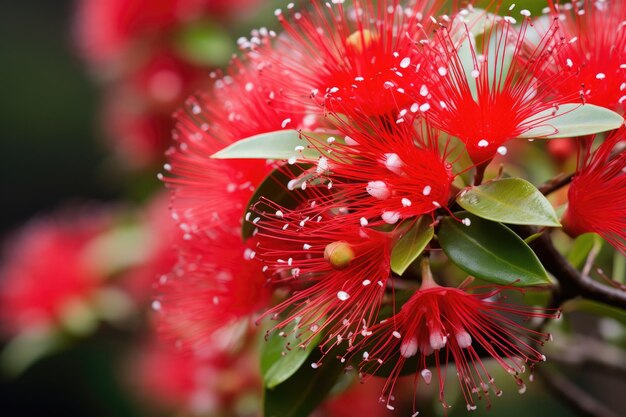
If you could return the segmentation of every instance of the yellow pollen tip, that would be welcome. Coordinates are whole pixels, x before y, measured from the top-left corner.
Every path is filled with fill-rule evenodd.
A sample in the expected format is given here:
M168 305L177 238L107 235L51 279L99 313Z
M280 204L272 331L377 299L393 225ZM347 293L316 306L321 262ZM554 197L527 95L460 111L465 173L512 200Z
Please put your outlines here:
M367 28L363 30L358 30L349 35L346 40L346 44L350 46L356 50L356 51L361 52L370 45L374 41L375 37Z
M324 256L325 260L331 264L333 268L339 270L347 268L355 257L355 253L350 244L344 241L337 241L331 243L326 246L324 252Z

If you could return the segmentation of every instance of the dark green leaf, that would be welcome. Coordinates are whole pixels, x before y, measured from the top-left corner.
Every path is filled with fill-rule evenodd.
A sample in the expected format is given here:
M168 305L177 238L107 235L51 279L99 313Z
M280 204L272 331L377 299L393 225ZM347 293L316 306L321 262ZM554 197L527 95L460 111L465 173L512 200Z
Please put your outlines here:
M266 388L264 392L264 417L308 417L326 397L335 384L346 366L336 359L337 353L329 352L323 362L317 369L312 369L311 363L319 363L322 354L316 349L309 357L305 364L299 368L297 372L288 379L272 389Z
M261 159L288 160L291 158L297 158L316 159L320 156L320 152L313 146L308 141L305 137L295 130L281 130L261 134L240 140L225 148L211 156L211 158L220 159Z
M494 180L481 185L469 188L460 193L456 200L459 205L468 211L478 216L486 219L510 224L531 225L561 227L557 216L549 201L531 183L519 178L503 178L505 179Z
M288 208L295 208L298 202L297 195L300 189L295 189L291 191L287 188L288 182L306 171L306 166L296 164L294 165L285 165L279 169L276 169L265 178L262 183L258 186L247 204L247 210L262 197L265 197L276 203ZM250 221L244 221L242 228L242 236L244 241L251 237L256 226Z
M391 255L391 270L401 276L422 252L434 235L434 229L430 226L433 220L428 216L421 216L405 233L394 246Z
M561 104L556 111L552 109L546 110L537 114L522 122L522 124L535 125L539 122L542 124L523 133L519 138L543 138L548 139L574 137L593 134L616 129L620 127L624 122L623 117L613 111L606 108L589 104L582 105L578 103Z
M442 219L440 228L437 235L440 245L450 260L466 272L484 280L499 284L522 286L549 284L550 281L546 272L534 253L522 239L504 225L482 219L466 212L461 212L454 215L460 218L469 220L469 226L449 217Z
M300 346L302 342L298 337L299 333L297 327L297 323L295 321L283 330L286 336L281 336L275 332L272 333L267 341L262 345L261 354L261 373L266 387L271 389L285 381L295 373L302 365L311 352L317 345L319 340L320 334L312 340L304 347Z

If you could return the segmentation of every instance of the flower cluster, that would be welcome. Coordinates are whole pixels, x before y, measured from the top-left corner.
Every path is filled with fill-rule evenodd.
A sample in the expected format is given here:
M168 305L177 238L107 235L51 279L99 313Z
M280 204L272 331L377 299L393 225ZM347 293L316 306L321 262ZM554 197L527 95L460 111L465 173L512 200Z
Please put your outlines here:
M436 369L441 404L448 406L444 398L445 366L453 361L468 409L476 409L476 399L501 394L482 358L490 357L516 380L521 393L526 389L521 376L526 366L546 360L538 349L549 336L531 327L528 320L556 318L556 311L509 303L505 295L515 286L529 285L518 269L482 274L495 284L474 289L436 284L427 257L444 259L440 247L455 264L459 262L442 237L450 221L473 233L471 216L460 211L456 202L483 220L517 224L510 216L465 207L462 197L480 187L493 159L508 154L507 143L514 140L587 135L617 128L624 121L610 109L619 111L626 77L623 67L623 23L609 34L600 22L609 11L606 2L584 2L566 7L553 3L537 21L527 9L500 10L501 15L455 4L444 10L444 1L417 0L406 4L396 0L312 3L310 11L276 10L283 34L261 29L238 41L243 53L224 74L217 75L210 92L193 95L176 115L175 146L168 151L163 179L172 194L172 214L185 235L176 269L160 284L156 305L165 332L197 351L221 338L224 326L254 317L272 317L269 333L298 338L300 347L318 344L322 358L310 364L315 370L328 361L352 362L364 378L392 367L380 398L391 409L396 378L413 365L416 383L421 379L429 385ZM598 232L624 254L626 203L624 199L625 150L622 131L616 132L584 159L571 184L564 223L570 233ZM593 114L607 119L605 127L572 128L572 120ZM403 268L398 263L426 235L425 241ZM514 239L533 261L537 258L517 235ZM411 292L407 298L396 297L398 286ZM414 269L423 250L421 275ZM610 200L610 216L604 214L606 198ZM501 274L515 277L507 286ZM474 273L474 266L460 264L461 268ZM607 61L601 51L609 48L611 57ZM272 306L272 291L281 298ZM619 5L616 21L624 20Z
M243 6L253 6L256 0L239 0L226 2L219 0L116 0L103 2L98 0L80 0L77 6L74 33L79 52L105 90L101 114L102 129L118 157L130 168L141 169L161 163L163 153L170 143L173 124L171 115L190 93L209 85L208 71L227 62L230 57L229 34L217 23L218 19L235 20L235 10ZM215 44L214 50L200 56L193 46L198 39Z

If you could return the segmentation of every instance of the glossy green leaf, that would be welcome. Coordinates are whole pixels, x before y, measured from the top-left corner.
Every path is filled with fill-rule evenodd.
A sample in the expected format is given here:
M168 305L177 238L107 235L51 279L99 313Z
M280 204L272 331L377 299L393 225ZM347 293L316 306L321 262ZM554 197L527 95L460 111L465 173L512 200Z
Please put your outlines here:
M298 369L290 378L272 389L264 388L264 417L308 417L324 400L335 384L344 370L344 365L336 357L337 353L329 352L321 365L315 369L310 365L313 363L318 364L321 359L321 353L316 349L309 357L305 364Z
M320 156L320 152L310 144L308 140L296 130L281 130L261 134L240 140L212 155L211 158L220 159L263 159L288 160L291 158L297 158L316 159Z
M285 165L279 169L276 169L269 174L255 190L246 207L249 209L252 205L259 201L260 198L265 196L281 206L289 208L294 208L298 203L297 194L300 189L289 190L287 185L292 179L306 171L307 166L298 164L292 165ZM242 228L242 236L244 241L251 237L256 226L250 221L244 221Z
M298 337L299 332L295 321L284 329L281 333L273 332L265 343L263 343L261 350L261 372L265 386L270 389L275 387L291 377L303 364L312 351L318 344L320 336L319 334L304 347L300 346L302 342ZM284 336L279 335L283 332Z
M434 235L434 229L430 226L433 220L428 216L422 216L409 228L393 247L391 255L391 270L401 276L406 270L417 258L423 251Z
M469 212L486 219L511 224L546 226L560 227L558 218L550 202L531 183L519 178L505 178L488 182L479 186L469 188L460 193L456 200L459 205Z
M574 103L560 105L556 111L552 109L546 110L537 114L522 122L522 125L534 126L539 123L541 124L523 133L519 138L531 138L548 139L573 137L593 134L616 129L620 127L624 122L624 118L617 113L606 108L589 104L582 105Z
M534 253L522 239L504 225L483 219L466 212L454 213L458 218L470 220L469 226L450 217L443 218L437 236L441 247L452 262L468 273L478 278L498 284L506 284L518 286L544 285L551 283L545 270Z
M598 234L592 233L585 233L576 238L572 247L567 256L568 261L576 268L580 269L583 265L592 249L596 248L596 250L600 249L604 241Z

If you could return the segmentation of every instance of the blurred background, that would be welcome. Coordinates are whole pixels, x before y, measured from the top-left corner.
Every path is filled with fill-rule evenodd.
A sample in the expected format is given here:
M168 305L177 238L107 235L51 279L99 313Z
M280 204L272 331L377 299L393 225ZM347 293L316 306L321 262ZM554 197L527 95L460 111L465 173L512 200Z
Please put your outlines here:
M156 174L161 171L172 127L171 115L189 94L211 84L210 72L225 66L236 49L236 39L261 26L278 29L272 10L287 3L274 0L74 0L26 0L18 2L0 2L0 92L0 137L3 161L0 165L0 193L3 199L0 233L2 240L3 284L11 295L1 300L0 319L3 323L0 362L0 415L8 417L61 416L117 417L174 415L251 416L259 414L260 396L255 355L246 351L237 359L214 360L198 365L156 346L150 324L152 282L170 271L174 262L170 247L175 237L169 226L167 200ZM611 409L623 411L624 376L619 366L614 374L606 368L584 368L579 364L561 370ZM520 397L511 385L508 396L495 404L497 415L569 416L575 414L543 388L534 388ZM378 385L374 384L318 411L318 415L357 416L356 398L369 397L362 415L387 415L383 407L375 408ZM585 334L602 334L624 345L623 312L601 312L613 318L604 322L580 312L573 322ZM53 305L35 315L29 309L60 287L73 296L58 312ZM35 277L45 276L46 282L9 283L20 273ZM88 284L65 280L86 269L94 278ZM518 5L540 11L540 1L517 1ZM448 415L465 415L464 407L456 407ZM433 406L431 415L443 415L440 407ZM610 350L618 362L624 356Z
M236 38L266 24L276 24L269 1L207 1L30 0L0 3L0 87L2 94L0 117L0 138L4 162L0 170L0 192L5 202L0 221L2 244L2 277L6 288L22 295L2 298L2 371L0 375L0 416L132 416L185 414L185 398L197 385L185 359L173 360L154 346L148 322L151 281L172 268L171 261L155 267L154 262L172 242L162 235L163 249L149 244L145 230L162 228L169 223L162 183L158 180L172 128L171 115L187 96L210 81L209 72L225 66L236 49ZM54 283L15 289L13 276L23 274L42 277L75 292L82 291L89 301L62 314L73 318L59 327L45 320L16 318L43 297ZM98 291L72 289L59 275L72 273L63 256L79 251L109 252L122 241L128 245L109 256L117 259L134 252L112 270L99 271ZM96 304L109 305L102 310Z

